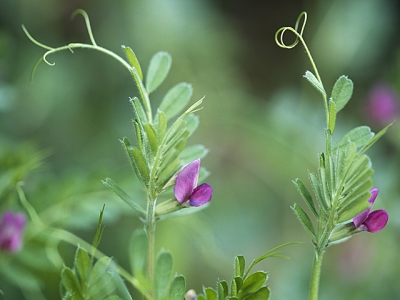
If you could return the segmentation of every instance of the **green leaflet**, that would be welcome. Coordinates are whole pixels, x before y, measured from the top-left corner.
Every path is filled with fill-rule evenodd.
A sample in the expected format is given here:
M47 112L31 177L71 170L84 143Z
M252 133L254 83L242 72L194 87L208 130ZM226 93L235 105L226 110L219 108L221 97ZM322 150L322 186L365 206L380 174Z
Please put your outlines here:
M115 193L118 197L126 203L135 210L141 213L141 214L145 214L146 213L145 209L141 207L138 203L137 204L133 198L132 198L115 183L112 179L108 178L106 178L102 183Z
M139 120L139 124L143 124L148 123L148 119L143 107L140 101L137 97L133 97L135 98L130 98L130 101L132 105L137 118Z
M360 149L359 153L360 155L364 153L374 144L381 138L394 123L395 122L392 122L384 128L374 136Z
M337 111L335 102L331 101L329 101L329 120L328 124L331 136L334 132L336 121L336 117Z
M310 192L301 180L297 178L297 179L293 181L297 188L300 194L312 212L316 217L318 217L317 208L316 210L315 204Z
M173 262L171 253L163 250L158 254L156 261L155 268L155 272L154 276L155 284L156 299L163 299L168 300L168 292L171 279L172 273Z
M345 222L350 220L365 210L369 207L369 203L366 201L369 199L370 195L369 191L368 191L363 194L360 195L355 199L350 202L345 206L340 209L338 222L340 223Z
M186 284L185 277L181 275L176 275L172 281L170 288L169 295L169 300L183 300L186 292Z
M259 289L259 290L248 297L244 298L247 300L265 300L269 299L270 293L270 291L268 287L266 286Z
M137 176L142 182L145 186L147 186L149 181L149 172L145 158L144 158L142 153L138 148L134 147L131 146L127 138L124 138L121 142L126 152L131 165Z
M164 112L168 119L172 118L179 114L186 106L189 102L193 92L192 85L185 83L179 83L169 90L163 99L159 107L160 110Z
M79 282L74 273L71 269L65 266L64 267L61 273L61 283L66 291L68 296L69 295L73 295L77 298L74 299L83 299L81 290Z
M324 97L326 97L326 93L324 89L324 88L320 82L315 76L312 72L308 71L306 71L305 75L303 75L310 83L313 87L317 89Z
M262 271L259 271L254 273L247 277L247 278L244 282L239 292L239 297L242 295L251 294L257 292L264 284L267 279L267 273L266 273Z
M155 90L165 79L170 69L172 61L171 57L168 53L164 52L157 52L152 58L149 65L146 77L146 89L149 94Z
M208 151L208 149L203 146L198 144L199 145L194 145L185 147L179 156L183 163L183 164L187 164L193 161L198 158L203 158L207 155Z
M140 229L135 231L134 231L130 240L129 249L129 257L130 261L131 269L135 277L140 278L144 277L145 268L147 259L147 238L145 232Z
M347 104L351 97L353 92L353 82L346 76L342 75L336 82L334 85L332 92L332 99L333 101L336 105L336 111L338 112Z
M226 282L226 281L223 280L218 282L217 289L218 300L225 300L225 299L228 295L229 288Z
M156 115L155 122L155 129L158 142L160 145L163 140L165 136L167 129L167 118L165 114L160 110L158 110Z
M312 236L313 240L317 240L316 237L316 235L314 227L307 213L305 213L303 209L295 203L293 207L292 208L300 222L303 226L310 234Z
M135 68L138 74L140 79L143 80L143 76L139 61L138 60L133 50L129 47L122 45L122 49L123 49L130 65L134 68Z
M357 148L361 147L368 143L374 136L374 132L373 134L368 126L361 126L355 128L350 131L339 140L334 147L334 150L344 148L350 143L354 143L355 144Z

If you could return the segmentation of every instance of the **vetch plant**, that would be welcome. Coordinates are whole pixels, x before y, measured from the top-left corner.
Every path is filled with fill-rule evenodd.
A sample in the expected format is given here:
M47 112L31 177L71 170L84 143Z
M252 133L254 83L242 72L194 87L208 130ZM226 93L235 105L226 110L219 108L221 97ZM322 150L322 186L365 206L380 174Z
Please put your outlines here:
M366 230L370 232L376 232L384 228L388 219L387 211L381 210L370 213L370 207L375 200L378 190L372 188L372 179L373 171L370 159L365 153L388 129L392 125L391 123L375 135L368 126L362 126L352 129L335 143L333 143L333 137L335 130L337 113L343 109L351 98L353 91L353 82L346 76L340 76L334 85L329 96L324 86L314 61L303 37L303 33L307 19L307 15L304 11L299 16L294 27L283 27L276 32L275 41L281 47L287 49L293 48L300 42L303 46L311 63L314 73L307 70L304 76L308 81L321 95L325 109L326 127L324 131L325 139L325 152L319 153L319 166L317 172L309 172L309 179L313 194L301 179L295 179L294 183L311 213L306 212L301 206L295 203L292 208L300 222L312 238L315 253L310 286L310 300L318 300L318 293L322 262L324 253L330 245L346 240L354 234ZM290 45L285 44L283 38L286 31L295 34L295 41Z
M61 292L64 299L132 299L121 279L131 284L147 299L171 299L182 300L185 296L200 299L251 299L269 299L269 288L266 284L267 273L263 271L251 273L251 269L266 258L281 256L279 249L292 243L284 244L269 251L253 261L249 268L245 271L245 258L240 255L235 258L235 273L229 288L226 281L218 281L217 289L204 288L203 294L196 295L194 291L187 292L184 275L173 275L173 261L171 253L165 250L155 253L156 226L158 222L167 218L177 217L197 212L207 207L212 197L213 189L208 183L197 184L209 175L206 170L200 167L200 161L209 151L202 145L186 146L186 142L200 124L195 112L202 108L203 98L186 108L192 95L192 86L186 82L178 83L166 93L157 109L153 110L150 95L159 87L166 77L172 64L171 56L165 52L158 52L151 59L145 75L135 54L131 48L122 45L127 61L111 51L97 45L92 33L88 16L83 10L77 10L73 15L81 14L85 20L91 44L73 43L57 48L47 46L35 40L23 26L24 32L32 42L47 51L37 62L32 73L32 77L41 60L52 66L48 59L49 55L60 51L81 48L96 50L113 57L127 69L135 82L139 95L130 99L135 114L133 126L137 141L133 144L126 136L120 140L123 149L134 172L141 184L146 196L145 206L136 197L132 197L121 188L109 177L102 182L137 213L143 222L143 228L134 231L129 246L129 255L132 274L115 264L110 258L103 255L98 249L103 230L101 223L104 207L101 212L96 235L91 247L77 237L62 230L54 230L58 239L78 244L73 267L64 267L61 273ZM21 201L40 228L46 228L21 191Z
M273 257L286 257L281 254L282 248L295 243L286 243L264 253L248 266L243 255L236 255L234 259L234 270L231 280L218 280L215 287L205 287L198 293L186 286L186 278L182 275L173 273L173 255L168 251L163 249L156 254L156 228L161 220L195 213L208 207L213 196L213 187L207 183L202 183L209 173L199 165L209 151L202 145L187 146L187 141L199 125L199 119L195 113L202 108L203 98L191 104L192 86L184 82L176 84L164 96L159 106L154 110L150 96L161 85L168 74L172 64L171 56L165 52L158 52L151 58L147 71L143 72L138 59L131 47L121 46L127 60L97 44L92 33L88 16L83 10L77 10L72 17L79 14L84 17L91 44L71 43L61 47L53 48L36 41L23 26L24 32L33 43L46 50L33 69L32 77L41 60L51 66L47 56L64 50L87 49L99 51L117 60L131 75L138 91L138 97L129 98L135 115L132 120L135 142L123 136L120 142L130 165L140 184L145 196L145 201L129 195L111 178L104 179L102 183L114 193L139 216L143 227L134 229L130 240L127 244L130 270L126 270L98 249L104 229L102 222L105 205L101 210L96 233L91 245L68 231L46 223L25 196L20 183L17 184L17 192L21 203L28 214L36 235L43 231L52 243L63 241L76 246L73 266L65 262L61 272L60 292L62 299L133 299L125 284L131 284L144 299L153 300L195 300L246 300L269 299L270 291L267 281L269 274L263 270L253 271L262 260ZM295 27L284 27L278 30L275 37L276 42L281 48L291 49L301 42L312 64L313 72L307 70L304 76L322 97L326 120L324 151L318 155L319 162L317 171L309 172L309 187L299 177L293 181L306 205L307 210L295 202L292 208L299 221L311 237L314 248L314 258L310 288L310 300L317 300L323 256L328 247L346 240L356 233L381 231L386 225L389 217L385 210L370 211L379 190L373 187L371 159L365 153L388 129L391 123L375 135L367 126L356 127L338 139L334 138L337 113L345 107L353 94L353 83L347 76L340 76L328 95L303 36L308 14L303 13L298 17ZM0 227L0 249L16 253L21 247L25 217L8 212L3 215ZM286 45L283 38L286 32L292 32L296 38L292 44ZM60 260L61 255L53 252L47 255L54 261Z

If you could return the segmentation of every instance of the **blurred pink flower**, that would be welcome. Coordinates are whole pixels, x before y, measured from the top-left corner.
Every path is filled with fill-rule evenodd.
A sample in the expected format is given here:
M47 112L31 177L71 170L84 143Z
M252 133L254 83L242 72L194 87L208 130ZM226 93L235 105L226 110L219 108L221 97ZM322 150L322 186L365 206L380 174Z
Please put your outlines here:
M368 98L367 96L366 113L367 117L372 121L380 125L386 125L393 121L397 118L399 114L399 110L398 99L394 92L388 85L382 83L375 86L369 93Z
M26 218L24 214L20 213L14 213L10 211L6 211L2 216L0 227L0 250L11 252L16 252L20 250L22 246L22 237L26 222Z
M195 161L186 165L178 175L176 179L176 183L174 187L174 193L177 200L182 204L189 202L190 206L201 206L205 204L211 200L213 191L212 187L206 183L197 186L200 168L200 159L196 159Z
M366 210L353 218L353 222L355 227L360 230L364 230L372 233L377 232L383 229L386 225L388 221L388 215L387 211L382 209L370 212L373 204L379 192L377 188L372 188L370 192L371 192L371 196L368 200L370 207Z

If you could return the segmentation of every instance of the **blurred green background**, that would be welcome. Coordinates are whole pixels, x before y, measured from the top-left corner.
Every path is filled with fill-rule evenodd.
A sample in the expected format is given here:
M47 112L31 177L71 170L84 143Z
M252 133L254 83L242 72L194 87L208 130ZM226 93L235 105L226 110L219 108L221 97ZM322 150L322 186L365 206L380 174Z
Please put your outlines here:
M292 26L301 10L309 13L305 36L328 92L340 75L347 74L355 83L354 99L338 117L337 137L354 127L365 124L377 131L384 125L372 123L365 113L366 99L369 91L378 82L385 82L400 93L399 2L386 0L281 1L197 0L110 1L100 0L0 0L0 146L4 161L19 166L33 159L39 150L48 152L41 168L25 176L29 168L18 173L18 179L24 179L26 195L47 223L69 229L90 242L94 235L98 213L106 201L105 230L100 249L128 268L127 240L140 223L127 206L101 184L101 178L110 177L135 196L141 197L142 193L118 140L126 135L133 140L134 132L131 122L133 113L128 99L137 93L130 74L115 61L99 53L79 49L73 54L67 51L47 57L54 67L40 63L32 83L28 79L36 61L45 52L27 39L20 26L24 24L35 39L54 48L72 42L89 42L83 19L79 15L72 23L69 18L74 9L83 8L89 15L97 44L123 55L121 45L131 46L145 70L152 55L161 50L169 52L173 59L170 75L152 97L155 107L169 88L184 80L194 86L193 101L205 96L204 109L199 112L201 125L189 142L203 144L211 151L201 164L212 173L207 180L214 188L213 200L209 208L195 215L159 222L157 229L157 247L171 250L175 260L175 271L187 276L187 286L201 292L202 285L214 287L217 279L227 279L232 275L234 254L244 254L249 262L276 245L297 240L304 244L291 246L284 251L291 259L272 259L260 265L270 273L271 299L306 299L313 252L311 242L289 207L301 199L291 181L298 177L306 181L308 170L316 170L317 153L324 150L324 118L323 105L318 94L301 76L311 67L301 46L289 51L276 46L273 35L281 26ZM400 134L397 125L369 152L375 168L374 183L381 190L375 208L386 208L390 216L388 226L378 234L360 234L343 244L328 248L322 272L321 299L400 299L400 262L399 257L400 241L399 166ZM32 228L28 227L26 246L16 257L8 257L0 272L0 299L58 299L59 270L52 265L44 252L46 240L35 240ZM57 248L62 252L65 264L71 266L75 247L62 243ZM18 208L15 191L0 199L0 210L9 207ZM33 283L32 276L42 282Z

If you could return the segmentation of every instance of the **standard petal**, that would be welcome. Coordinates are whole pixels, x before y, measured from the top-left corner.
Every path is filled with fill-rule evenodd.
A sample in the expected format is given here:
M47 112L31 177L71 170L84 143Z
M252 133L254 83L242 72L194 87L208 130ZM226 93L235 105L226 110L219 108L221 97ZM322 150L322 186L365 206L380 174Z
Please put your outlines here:
M378 188L373 188L370 190L371 196L367 201L372 205L375 201L379 192Z
M213 191L212 187L208 184L207 183L203 183L194 189L193 193L190 198L190 205L193 206L201 206L205 204L211 200Z
M376 210L369 214L369 215L363 224L367 229L368 232L374 233L379 231L383 229L386 225L388 221L388 214L386 210Z
M379 192L380 191L376 188L373 188L370 190L371 196L367 201L369 204L370 202L370 207L355 217L353 219L354 226L362 230L367 230L365 229L359 228L367 218L371 210L371 208L376 199Z
M180 173L178 174L174 188L174 193L177 200L181 203L183 203L189 199L193 192L197 184L198 180L199 173L200 167L200 159L196 159L196 160L184 167Z

